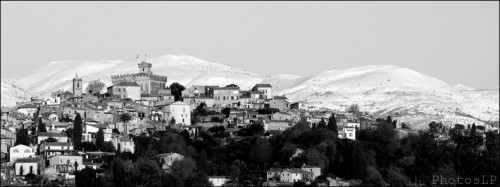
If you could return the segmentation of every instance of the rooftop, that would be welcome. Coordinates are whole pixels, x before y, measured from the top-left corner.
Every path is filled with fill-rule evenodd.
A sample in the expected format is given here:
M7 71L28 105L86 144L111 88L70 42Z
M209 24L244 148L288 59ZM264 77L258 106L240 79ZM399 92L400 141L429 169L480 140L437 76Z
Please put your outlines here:
M20 158L16 159L15 163L36 163L41 161L43 159L40 157L33 157L29 158Z
M257 84L253 87L271 87L269 88L273 87L269 84Z
M133 82L122 82L118 83L112 86L128 86L139 87L139 85L137 83Z

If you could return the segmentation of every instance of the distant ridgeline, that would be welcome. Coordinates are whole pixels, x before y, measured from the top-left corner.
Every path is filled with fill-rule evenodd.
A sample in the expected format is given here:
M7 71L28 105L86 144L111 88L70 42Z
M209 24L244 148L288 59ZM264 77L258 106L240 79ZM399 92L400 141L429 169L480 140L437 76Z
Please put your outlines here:
M159 89L165 89L167 81L167 76L155 75L151 72L152 64L145 62L147 61L143 61L138 64L139 73L133 74L111 75L112 84L115 85L122 82L136 82L140 86L141 94L158 94Z

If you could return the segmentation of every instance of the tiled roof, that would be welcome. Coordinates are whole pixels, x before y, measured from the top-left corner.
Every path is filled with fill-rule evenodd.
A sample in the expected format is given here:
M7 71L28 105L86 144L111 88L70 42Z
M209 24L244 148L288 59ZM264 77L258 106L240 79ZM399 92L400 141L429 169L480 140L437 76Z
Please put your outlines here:
M212 89L217 90L239 90L239 88L235 87L215 87Z
M269 84L257 84L253 87L273 87Z
M39 133L36 135L40 136L44 136L51 137L49 136L54 137L66 137L66 135L60 133L56 133L42 132L37 132Z
M274 99L285 100L289 99L288 98L284 96L274 96Z
M139 87L139 85L137 83L133 82L121 82L114 85L115 86L130 86Z
M22 105L18 108L37 108L35 105L31 104L24 104L26 105Z
M71 146L69 143L65 142L46 142L46 146Z
M297 173L308 174L312 174L314 173L310 172L300 169L286 169L288 170L283 170L291 173Z
M16 159L15 163L36 163L41 161L43 159L40 157L34 157L30 158L20 158Z

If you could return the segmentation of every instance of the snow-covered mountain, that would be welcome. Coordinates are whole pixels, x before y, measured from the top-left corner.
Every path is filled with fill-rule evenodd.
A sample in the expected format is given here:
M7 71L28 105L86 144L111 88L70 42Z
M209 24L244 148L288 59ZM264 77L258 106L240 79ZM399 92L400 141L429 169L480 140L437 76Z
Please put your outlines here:
M17 101L18 102L23 102L28 100L32 97L31 96L27 91L11 83L2 81L1 84L1 106L15 106Z
M434 119L448 123L480 123L490 121L498 121L499 115L499 90L478 90L462 85L451 86L440 80L406 68L388 65L367 66L349 69L325 71L311 76L300 76L281 74L277 75L265 76L253 73L227 65L209 62L193 57L185 55L165 55L147 60L153 65L152 70L154 74L168 76L168 84L178 82L186 86L195 85L217 85L224 86L232 83L239 85L241 89L248 89L257 83L270 83L273 87L273 95L285 95L292 101L306 101L317 107L325 107L341 109L347 107L351 104L358 104L363 111L367 111L382 116L400 114L394 118L408 122L416 127L423 127ZM84 88L89 80L102 79L107 86L111 85L111 75L134 73L138 72L137 62L130 62L115 60L97 60L95 61L60 61L52 62L28 76L17 79L2 80L2 106L13 104L4 100L8 98L29 96L23 89L36 96L48 96L51 92L61 89L71 90L71 79L77 74L83 78ZM3 92L4 85L9 86L9 92ZM14 85L21 88L15 90Z

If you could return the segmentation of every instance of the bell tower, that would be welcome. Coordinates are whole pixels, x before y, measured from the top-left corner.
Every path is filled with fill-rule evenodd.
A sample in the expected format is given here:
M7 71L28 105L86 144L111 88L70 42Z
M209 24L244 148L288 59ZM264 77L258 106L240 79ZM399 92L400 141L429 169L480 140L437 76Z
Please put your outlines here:
M74 79L73 77L73 97L81 97L82 95L82 78L78 77L77 73Z

